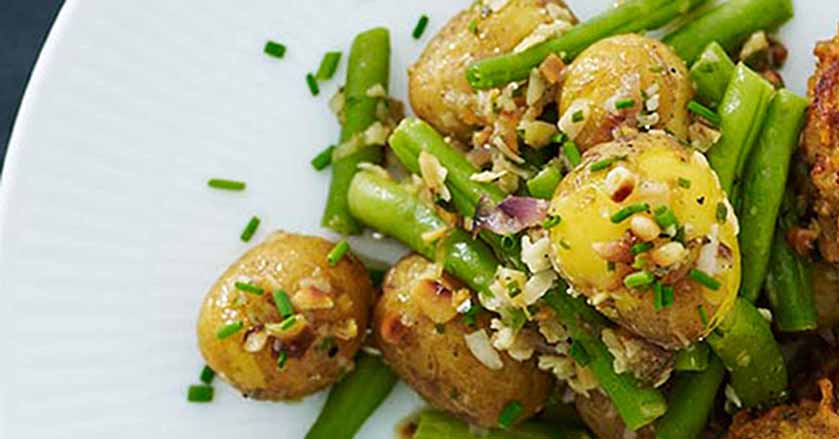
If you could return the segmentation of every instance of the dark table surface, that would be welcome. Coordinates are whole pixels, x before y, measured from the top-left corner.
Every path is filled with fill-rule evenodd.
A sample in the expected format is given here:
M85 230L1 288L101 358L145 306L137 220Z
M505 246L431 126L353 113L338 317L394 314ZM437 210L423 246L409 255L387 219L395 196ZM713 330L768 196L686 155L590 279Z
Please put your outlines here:
M64 0L0 0L0 171L3 165L9 138L17 111L32 69L48 32Z

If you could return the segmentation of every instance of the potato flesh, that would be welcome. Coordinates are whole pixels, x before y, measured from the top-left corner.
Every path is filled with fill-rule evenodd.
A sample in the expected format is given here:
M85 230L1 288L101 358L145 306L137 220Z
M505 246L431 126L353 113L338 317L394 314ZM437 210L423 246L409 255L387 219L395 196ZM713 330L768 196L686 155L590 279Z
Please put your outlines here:
M599 310L631 331L666 348L676 349L698 340L712 330L733 303L740 281L740 262L736 219L730 212L724 224L716 220L719 203L731 211L717 178L701 154L684 148L670 136L663 134L642 134L636 138L598 146L586 154L584 163L562 181L551 203L550 214L562 217L561 223L551 230L552 250L559 269L576 290L591 298L603 298L602 292L613 298L597 305ZM692 281L685 283L685 290L676 292L674 305L656 312L651 291L638 291L626 288L615 271L610 271L606 261L594 251L593 244L618 241L625 237L631 220L615 224L609 218L623 207L644 202L654 208L665 204L672 209L680 223L688 227L687 240L708 235L714 227L718 228L719 241L731 249L731 264L714 277L722 284L719 290L713 291ZM613 201L605 181L610 170L590 171L590 165L604 158L626 156L625 160L617 162L611 169L621 166L637 177L637 183L632 193L622 202ZM697 309L701 304L710 322L706 328ZM679 179L690 182L690 188L679 186Z
M657 85L658 103L657 113L660 120L653 128L664 129L681 139L687 139L690 118L686 108L694 93L685 63L668 47L659 41L634 34L629 34L604 39L585 50L567 69L566 79L560 92L559 101L560 115L565 114L575 101L585 100L589 101L590 115L586 120L584 127L574 140L582 150L613 139L613 130L621 125L638 126L636 116L651 96L644 93L653 86ZM630 98L635 105L628 109L615 109L615 102Z

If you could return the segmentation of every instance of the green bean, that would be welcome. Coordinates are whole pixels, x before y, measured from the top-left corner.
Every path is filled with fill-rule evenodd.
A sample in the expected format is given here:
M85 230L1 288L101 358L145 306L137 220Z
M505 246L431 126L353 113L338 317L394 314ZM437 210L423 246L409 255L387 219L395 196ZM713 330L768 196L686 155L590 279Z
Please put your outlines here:
M719 113L722 120L721 127L722 136L719 142L709 150L708 157L711 167L717 172L723 189L736 205L736 195L732 191L742 175L746 159L750 152L760 133L767 109L774 94L774 87L756 73L740 62L736 68L719 109Z
M305 439L352 439L366 420L388 396L398 380L395 374L377 357L362 354L357 358L355 370L341 381L334 385L317 419L306 435Z
M389 139L389 144L399 160L409 171L416 174L420 173L418 160L420 153L424 151L434 156L447 171L446 184L452 194L452 202L460 214L467 218L474 217L476 208L483 197L492 204L498 204L506 198L506 194L494 184L473 182L470 177L480 171L470 163L462 153L451 146L445 140L436 130L424 121L414 118L406 118L398 126ZM517 239L510 247L503 243L504 237L482 229L479 236L492 247L495 253L506 262L518 268L522 267L520 260L520 243Z
M788 377L785 363L779 345L775 340L769 323L748 300L738 298L734 308L723 320L719 327L706 339L731 374L731 385L744 406L748 408L775 402L785 395L788 383Z
M563 176L561 171L555 166L548 164L534 177L527 181L528 192L534 197L544 199L551 199L557 186L558 186Z
M674 370L681 371L700 372L705 370L708 368L710 356L710 352L708 344L699 342L701 343L695 343L688 347L678 352L676 356Z
M511 430L494 430L478 435L472 431L469 425L443 412L429 410L421 413L418 420L417 429L411 439L554 439L591 439L590 435L583 429L571 427L566 427L541 421L532 421L526 422Z
M383 28L375 28L357 35L353 42L347 67L347 77L344 89L345 102L344 109L345 120L342 126L340 140L343 145L361 141L360 135L377 120L376 110L381 98L368 97L367 90L376 85L381 85L387 89L389 80L390 58L390 39L388 30ZM359 234L362 228L350 214L347 206L346 191L361 162L380 162L383 154L379 145L361 145L353 152L336 159L341 146L336 149L332 170L332 179L326 206L321 224L343 234Z
M715 399L724 377L724 366L718 357L712 354L707 369L701 372L680 372L675 376L673 386L670 391L668 399L668 412L656 422L655 429L657 439L697 439L704 429L714 406Z
M510 82L527 79L531 70L539 65L551 53L557 54L568 60L572 59L590 45L609 36L657 29L679 16L706 2L708 0L628 0L573 28L563 35L546 41L523 51L486 59L474 63L467 70L466 75L469 82L475 89L484 89L502 86Z
M716 40L725 50L733 51L753 33L762 30L773 30L794 16L792 0L730 0L712 9L700 17L665 37L663 41L672 46L677 53L690 64L697 58L709 43Z
M691 67L690 74L696 86L697 99L711 108L717 108L722 100L735 69L735 65L723 48L714 40L704 50L700 56Z
M628 429L635 431L649 424L666 412L667 404L659 391L653 388L646 388L630 373L617 374L614 370L613 363L614 359L601 339L600 334L603 328L607 327L602 317L589 307L582 298L574 298L562 291L554 290L544 296L545 302L555 310L561 323L565 325L574 343L580 343L590 359L588 366L597 379L601 387L612 401Z
M459 278L474 290L484 294L490 294L489 285L493 280L498 264L491 250L483 242L473 239L461 229L454 229L444 237L434 242L423 239L423 234L435 232L450 226L437 215L432 207L425 204L411 191L385 176L369 171L362 171L355 176L350 186L348 195L350 211L359 220L377 230L402 242L415 251L429 259L441 261L448 272Z
M741 184L741 206L738 213L741 225L740 246L742 257L742 273L741 296L753 302L759 297L768 269L773 233L787 180L791 157L798 145L808 101L786 90L782 90L775 95L769 108L761 135L748 161Z
M786 241L783 229L779 227L776 231L772 245L769 273L766 280L766 290L770 305L773 311L775 321L779 329L784 332L798 332L816 329L818 325L818 314L816 309L812 287L811 269L809 261L798 256L790 247Z

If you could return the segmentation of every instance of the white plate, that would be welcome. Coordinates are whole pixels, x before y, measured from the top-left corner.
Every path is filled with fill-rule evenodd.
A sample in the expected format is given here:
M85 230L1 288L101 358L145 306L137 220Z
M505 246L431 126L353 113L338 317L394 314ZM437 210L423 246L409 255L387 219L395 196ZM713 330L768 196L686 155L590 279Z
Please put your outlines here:
M312 172L308 160L337 137L338 126L327 110L327 100L340 81L325 84L320 98L310 97L303 78L326 50L345 50L354 33L379 24L391 27L393 43L393 95L405 98L407 66L444 21L470 1L323 0L319 1L71 0L64 7L42 53L19 114L3 176L0 222L0 313L0 438L162 438L301 437L318 412L323 394L292 405L248 402L219 382L215 401L207 406L186 403L185 388L196 381L202 363L193 332L201 296L225 266L246 249L237 236L251 214L264 219L256 241L275 228L326 235L318 226L329 174ZM781 32L792 53L785 73L791 88L802 94L813 63L811 53L814 42L834 34L839 2L798 0L796 19ZM362 438L392 438L394 425L422 402L403 386L394 393L358 435ZM246 179L249 189L241 194L207 190L206 179L215 176ZM396 245L362 240L353 245L367 254L387 260L401 253ZM282 41L290 48L284 60L271 59L260 52L266 39ZM577 13L587 18L613 0L588 1L571 1ZM428 13L432 21L422 42L413 41L409 33L421 13Z

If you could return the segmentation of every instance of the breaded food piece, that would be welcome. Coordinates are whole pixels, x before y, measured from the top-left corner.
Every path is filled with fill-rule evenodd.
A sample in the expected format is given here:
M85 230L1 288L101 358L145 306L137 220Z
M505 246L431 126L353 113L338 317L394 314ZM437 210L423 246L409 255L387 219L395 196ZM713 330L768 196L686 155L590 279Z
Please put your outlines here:
M562 0L508 0L497 12L483 2L477 2L451 19L430 42L418 60L409 70L409 92L411 104L416 114L446 136L451 136L462 141L468 141L475 130L491 122L484 119L479 110L475 92L466 80L465 72L468 66L481 59L510 52L541 25L549 26L554 20L547 6L567 8ZM577 23L572 15L572 22Z
M833 386L830 380L824 379L818 383L821 390L821 401L804 401L797 405L786 405L773 408L756 418L744 410L736 416L725 439L830 439L839 438L839 414L837 410Z
M809 82L808 95L812 101L804 131L802 148L810 168L811 180L814 187L813 208L817 215L819 227L821 231L819 238L819 249L826 260L833 263L839 263L839 35L832 40L820 42L814 52L818 59L818 64L816 72Z

